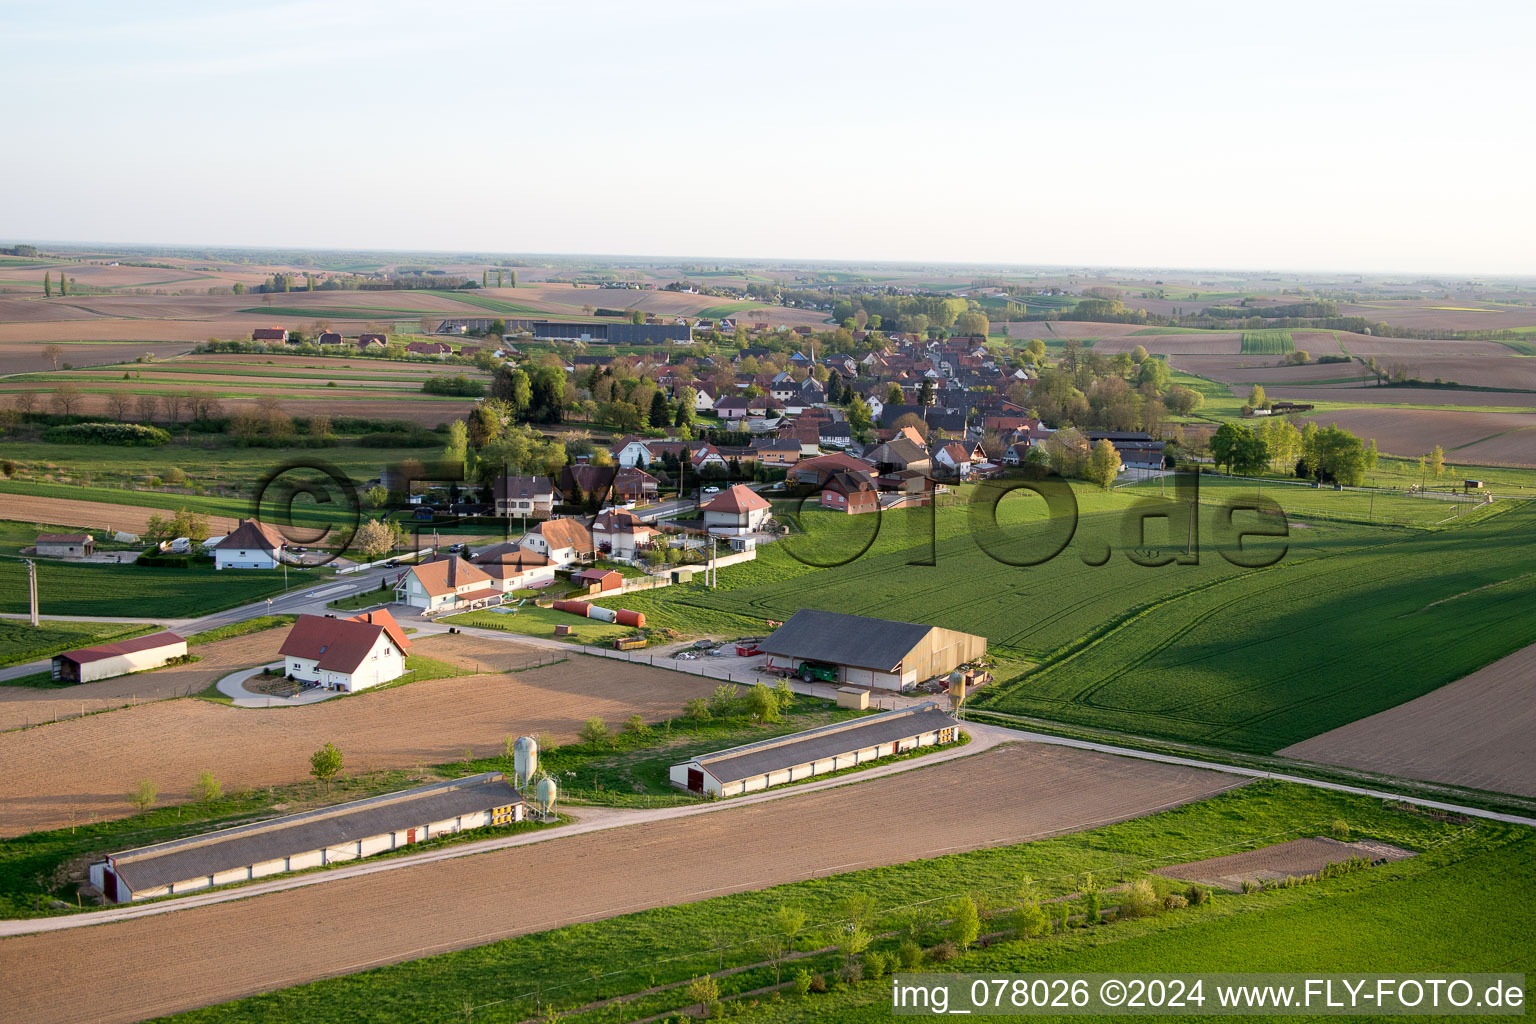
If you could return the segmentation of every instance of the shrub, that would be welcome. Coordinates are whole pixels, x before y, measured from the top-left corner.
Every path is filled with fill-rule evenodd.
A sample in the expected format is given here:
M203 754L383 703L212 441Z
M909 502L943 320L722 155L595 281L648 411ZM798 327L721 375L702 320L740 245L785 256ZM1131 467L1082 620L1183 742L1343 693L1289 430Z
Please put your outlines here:
M944 963L953 959L959 953L956 945L951 941L946 939L929 948L927 955L928 959L935 963Z
M692 980L687 987L687 992L689 1000L700 1004L708 1008L719 1002L720 991L718 982L712 976L706 975Z
M130 423L87 422L53 427L44 432L43 439L49 442L75 444L95 444L150 447L167 444L170 440L169 433L160 428Z
M795 973L792 984L797 995L804 996L811 990L813 983L812 976L808 970L804 968L800 968Z
M902 969L914 970L921 966L922 960L922 950L918 943L911 939L907 939L901 943L895 954L897 961Z
M1330 829L1333 838L1343 841L1348 839L1350 834L1350 827L1345 819L1335 819L1331 822Z
M1189 901L1183 895L1175 893L1171 893L1163 898L1163 906L1165 910L1172 911L1184 909L1189 905Z
M822 975L818 974L811 977L809 991L819 993L825 993L828 989L825 978Z
M586 720L579 733L579 736L583 743L590 747L597 747L606 746L609 740L609 731L605 721L600 717L594 716Z
M864 966L859 960L849 960L840 968L839 973L841 980L849 984L856 984L864 979Z
M1137 918L1153 916L1161 911L1161 904L1149 879L1141 878L1130 884L1120 902L1120 915L1126 918Z
M1204 904L1209 899L1209 894L1207 890L1199 886L1191 885L1187 890L1185 895L1189 905L1194 906L1199 906Z
M863 975L872 980L879 980L885 975L887 967L886 955L878 951L869 951L864 955L863 964Z

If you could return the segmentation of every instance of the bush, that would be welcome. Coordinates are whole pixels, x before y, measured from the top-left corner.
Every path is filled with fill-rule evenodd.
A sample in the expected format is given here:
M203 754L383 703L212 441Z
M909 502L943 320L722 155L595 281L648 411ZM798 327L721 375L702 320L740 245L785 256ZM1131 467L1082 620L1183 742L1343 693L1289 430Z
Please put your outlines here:
M1174 911L1184 909L1189 906L1189 902L1185 896L1175 893L1171 893L1164 897L1163 902L1164 909L1168 911Z
M793 988L797 995L804 996L811 990L813 984L813 980L812 976L808 970L804 968L800 968L796 972L792 982Z
M485 393L484 383L461 374L452 376L432 376L422 384L421 389L424 393L471 397L482 397Z
M873 980L879 980L885 975L887 967L887 960L885 955L877 951L869 951L863 957L863 976Z
M583 743L590 747L596 748L608 746L610 739L610 735L607 723L600 717L594 716L587 719L579 732L579 736Z
M914 970L921 966L922 960L922 949L915 940L907 939L900 944L895 954L897 962L902 969Z
M1153 916L1160 912L1162 905L1150 881L1143 877L1130 884L1120 902L1120 916L1127 918L1139 918Z
M818 974L812 977L810 982L809 991L817 993L825 993L828 989L825 978L822 975Z
M44 432L43 439L48 442L74 444L95 444L150 447L164 445L170 442L170 434L163 429L137 424L125 423L88 422L54 427Z
M1187 890L1185 895L1189 905L1194 906L1199 906L1204 904L1209 898L1208 890L1192 884Z
M929 960L935 963L944 963L953 959L958 953L958 949L952 941L946 939L929 948L927 956Z
M1345 819L1334 819L1331 823L1330 827L1331 833L1333 838L1343 841L1348 840L1350 833L1350 827Z

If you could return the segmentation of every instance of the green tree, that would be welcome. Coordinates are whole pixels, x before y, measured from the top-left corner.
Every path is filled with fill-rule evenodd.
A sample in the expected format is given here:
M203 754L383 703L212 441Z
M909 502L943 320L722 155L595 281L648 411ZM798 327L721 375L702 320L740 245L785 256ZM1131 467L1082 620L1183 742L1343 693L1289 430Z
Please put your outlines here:
M1161 393L1168 389L1171 377L1169 369L1165 360L1156 358L1148 358L1141 361L1137 384L1148 389Z
M353 548L369 562L381 557L392 548L394 537L388 527L375 518L367 521L358 528L353 541Z
M1251 408L1256 409L1267 408L1269 403L1264 389L1261 385L1255 384L1251 388L1247 403Z
M685 702L684 709L684 718L697 725L709 721L712 717L708 701L704 698L692 698Z
M904 404L904 392L900 385L896 383L891 383L886 394L884 404L889 405L899 405Z
M708 700L708 708L712 716L721 719L729 719L735 717L739 714L740 700L737 687L730 684L721 684L715 688Z
M781 906L769 917L765 931L759 940L759 948L775 969L775 984L781 983L781 967L788 954L793 951L796 940L806 923L806 915L803 910Z
M955 321L955 332L960 335L986 337L990 332L990 322L984 313L974 311L959 314Z
M52 286L51 281L52 277L51 272L45 272L44 282L45 298L52 298Z
M1116 479L1121 463L1119 454L1109 440L1102 438L1095 443L1089 459L1087 470L1087 478L1092 482L1099 484L1103 489L1108 490Z
M962 896L951 905L950 914L951 921L948 930L949 938L964 951L979 937L981 923L978 909L973 899L968 896Z
M158 786L150 779L141 779L127 797L128 801L135 807L138 812L143 813L153 806L158 795Z
M856 437L866 437L873 428L873 418L869 405L860 397L855 396L848 406L848 421L851 430Z
M1439 445L1434 445L1428 457L1428 469L1431 476L1437 480L1441 477L1445 468L1445 461L1443 448Z
M720 991L718 982L711 975L705 975L694 979L688 984L687 991L689 1000L700 1005L706 1013L713 1013L713 1009L719 1001Z
M746 698L748 713L753 720L764 723L778 722L780 715L780 707L778 698L766 683L760 681L751 687Z
M929 406L934 403L935 393L935 387L932 379L925 377L922 382L919 389L918 404L922 406Z
M667 426L669 419L669 412L665 395L658 389L653 395L650 403L648 420L650 427L661 428Z
M60 295L67 297L69 293L69 282L65 275L64 271L61 270L59 274Z
M696 418L697 391L692 387L685 386L679 390L677 398L677 407L673 425L677 427L687 427L692 426Z
M324 785L328 793L331 781L341 771L344 762L342 752L330 741L312 754L310 760L310 774Z
M603 747L608 744L610 734L607 724L601 717L594 716L587 719L579 732L579 737L584 744L593 748Z
M381 507L389 500L389 491L381 485L374 485L365 491L363 497L369 506L376 509Z
M205 806L218 800L222 795L222 785L212 772L206 770L201 772L192 792L193 799Z

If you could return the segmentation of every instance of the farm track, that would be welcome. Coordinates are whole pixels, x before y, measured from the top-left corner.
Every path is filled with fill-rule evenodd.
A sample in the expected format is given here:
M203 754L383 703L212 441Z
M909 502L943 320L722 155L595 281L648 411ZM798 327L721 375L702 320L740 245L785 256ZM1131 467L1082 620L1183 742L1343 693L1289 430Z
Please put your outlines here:
M515 848L113 924L0 940L0 968L8 1010L29 1021L129 1022L289 985L579 922L842 872L1043 838L1142 815L1224 791L1234 780L1213 773L1057 746L1018 744L881 778L778 799ZM350 936L344 947L333 942L337 933ZM92 976L89 987L71 980Z
M201 771L213 770L230 790L291 783L307 777L309 754L330 740L343 749L349 769L406 768L455 760L471 749L477 757L500 754L505 736L547 733L557 742L570 742L588 716L599 715L616 727L636 712L650 722L679 715L685 700L708 695L718 680L576 655L563 663L511 674L476 674L417 682L295 708L241 709L195 699L169 700L0 735L0 761L9 769L0 776L0 837L69 825L72 820L124 817L133 811L123 796L142 778L152 778L169 801L184 799ZM456 635L426 638L410 652L443 659L457 650L474 659L480 641L459 647ZM499 649L535 656L539 648L503 642Z

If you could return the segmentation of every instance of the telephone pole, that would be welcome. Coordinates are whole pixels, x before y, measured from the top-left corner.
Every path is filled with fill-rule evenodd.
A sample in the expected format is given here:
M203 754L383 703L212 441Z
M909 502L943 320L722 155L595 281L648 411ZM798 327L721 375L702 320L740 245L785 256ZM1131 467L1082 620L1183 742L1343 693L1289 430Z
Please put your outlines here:
M29 559L25 561L28 569L29 605L29 619L31 627L38 628L39 624L39 618L38 597L36 575L36 563Z

